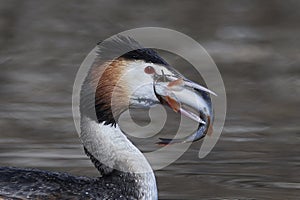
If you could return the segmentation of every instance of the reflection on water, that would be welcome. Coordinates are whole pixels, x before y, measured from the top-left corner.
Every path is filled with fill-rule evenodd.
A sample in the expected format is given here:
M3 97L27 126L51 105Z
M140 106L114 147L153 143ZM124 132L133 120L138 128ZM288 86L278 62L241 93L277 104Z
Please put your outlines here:
M118 32L131 28L145 26L158 26L172 28L187 34L201 43L209 52L217 64L225 82L228 99L228 110L226 123L222 136L213 150L206 158L199 160L197 156L201 142L194 144L177 162L166 168L156 172L161 199L298 199L300 184L299 134L300 130L299 120L300 70L299 47L300 43L299 14L300 3L296 1L224 1L220 2L200 1L149 3L116 1L112 2L92 1L87 5L79 1L66 2L62 4L58 1L41 2L35 1L12 1L0 2L0 63L1 67L0 80L0 166L36 167L50 170L65 171L76 174L94 176L98 174L84 154L78 140L72 118L71 105L72 86L78 68L82 60L98 41ZM177 58L170 58L169 62L175 65L180 72L194 80L200 79L189 68L185 68ZM153 141L136 141L146 151L156 148ZM176 121L169 120L165 129L168 135L173 132L168 128L176 126Z

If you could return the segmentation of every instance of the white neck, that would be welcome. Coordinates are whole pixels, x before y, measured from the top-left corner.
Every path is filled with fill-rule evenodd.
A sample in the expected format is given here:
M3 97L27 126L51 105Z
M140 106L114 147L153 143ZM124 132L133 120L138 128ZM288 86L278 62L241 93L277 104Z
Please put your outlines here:
M155 177L151 167L143 155L127 138L122 132L118 126L104 125L104 123L100 124L93 120L85 116L81 116L81 139L84 146L92 156L98 160L99 162L112 169L118 170L119 172L132 175L139 180L135 180L137 187L141 191L137 191L141 194L139 199L157 199L157 191Z

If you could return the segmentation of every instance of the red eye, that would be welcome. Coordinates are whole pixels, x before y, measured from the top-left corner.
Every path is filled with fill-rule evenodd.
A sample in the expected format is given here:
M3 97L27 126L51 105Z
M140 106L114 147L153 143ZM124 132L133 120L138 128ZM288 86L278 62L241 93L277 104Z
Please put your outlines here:
M147 74L154 74L155 73L155 69L151 66L147 66L146 68L145 66L144 72Z

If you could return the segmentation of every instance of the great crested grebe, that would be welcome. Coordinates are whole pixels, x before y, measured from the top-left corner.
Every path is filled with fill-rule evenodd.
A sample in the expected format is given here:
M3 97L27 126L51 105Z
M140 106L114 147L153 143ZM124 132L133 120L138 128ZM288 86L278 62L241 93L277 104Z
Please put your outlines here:
M149 164L143 155L126 137L118 125L118 118L122 112L126 110L129 105L136 108L149 108L156 104L165 104L177 112L199 122L198 130L193 134L185 138L176 140L166 139L161 139L160 144L166 144L180 142L192 142L201 138L211 130L213 118L211 101L209 94L213 92L187 79L173 68L153 50L141 47L134 39L118 35L115 39L102 43L99 52L99 56L94 62L86 77L81 89L80 100L81 128L81 140L87 155L101 174L99 178L76 177L66 173L42 171L35 169L24 169L9 167L0 167L0 199L139 199L150 200L158 198L155 176ZM112 55L118 55L118 48L128 52L109 60L107 58ZM187 105L201 114L195 114L191 109L187 109L182 105ZM112 107L113 90L115 101Z

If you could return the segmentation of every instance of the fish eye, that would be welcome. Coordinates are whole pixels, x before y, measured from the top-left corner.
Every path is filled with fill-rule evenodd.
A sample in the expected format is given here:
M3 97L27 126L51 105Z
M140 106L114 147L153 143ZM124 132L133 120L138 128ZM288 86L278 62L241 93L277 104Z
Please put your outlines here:
M146 68L145 66L144 72L147 74L154 74L155 73L155 69L151 66L147 66Z

